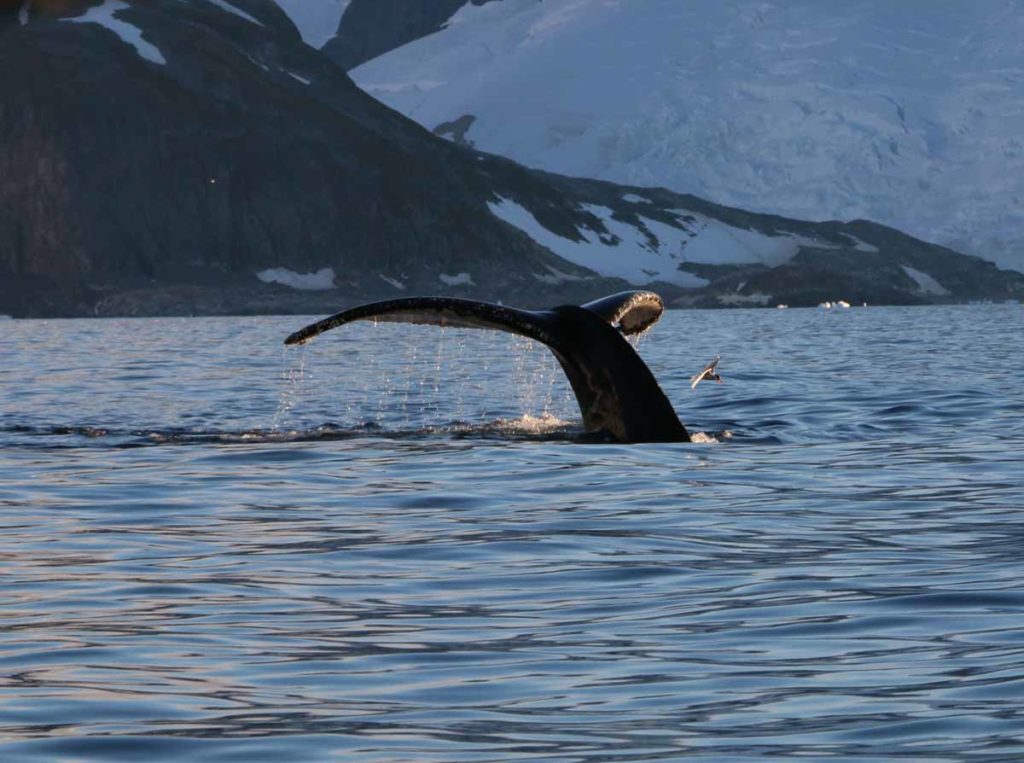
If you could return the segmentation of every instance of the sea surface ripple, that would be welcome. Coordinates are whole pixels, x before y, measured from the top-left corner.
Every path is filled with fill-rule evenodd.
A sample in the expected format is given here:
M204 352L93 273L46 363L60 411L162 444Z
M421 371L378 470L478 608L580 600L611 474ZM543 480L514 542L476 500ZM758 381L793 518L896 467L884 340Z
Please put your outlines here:
M777 759L1003 761L1024 759L1024 311L1018 304L955 307L672 312L638 347L700 444L630 445L579 443L578 412L559 370L545 349L492 333L367 324L331 332L305 348L283 350L281 341L303 318L220 318L0 322L0 755L3 761L99 760L606 761ZM718 353L725 382L689 388L689 377Z

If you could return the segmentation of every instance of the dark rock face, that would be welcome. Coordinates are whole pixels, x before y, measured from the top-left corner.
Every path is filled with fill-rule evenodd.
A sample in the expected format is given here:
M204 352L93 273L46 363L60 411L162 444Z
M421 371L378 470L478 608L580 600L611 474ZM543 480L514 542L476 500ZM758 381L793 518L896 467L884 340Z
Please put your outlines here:
M41 300L79 314L110 290L152 284L195 284L214 287L253 282L256 270L282 266L301 273L332 266L340 286L355 290L384 284L379 274L402 280L410 289L437 291L439 273L473 272L476 286L496 292L516 279L525 264L556 260L524 236L513 234L487 211L488 188L475 157L445 143L364 95L331 61L301 43L293 27L259 25L206 3L151 0L119 11L118 19L143 31L143 39L161 51L167 64L150 62L104 25L60 20L62 14L0 25L0 284L0 312L34 313L19 300L28 290L54 296ZM483 252L490 266L485 273L476 262ZM91 4L82 2L71 13L77 15Z
M491 0L352 0L341 20L337 36L324 46L323 51L347 71L373 58L414 40L440 30L445 22L460 8L468 4L481 5Z
M34 0L32 6L0 7L0 313L18 316L330 312L355 302L413 294L453 294L539 307L582 301L630 286L565 261L492 213L487 204L503 198L523 206L547 230L574 242L603 226L585 204L609 207L619 222L643 226L637 206L622 200L639 190L539 172L444 141L365 95L328 57L306 45L272 0L231 0L238 14L202 0L140 0L118 3L115 15L94 0ZM773 234L805 234L833 242L827 251L804 251L782 268L705 266L710 285L694 292L666 284L651 284L678 304L718 306L762 291L791 304L838 298L896 302L927 301L901 264L937 276L956 299L1024 296L1024 277L869 223L805 223L730 209L659 189L645 189L644 217L679 226L678 210L689 210L744 228ZM277 267L304 274L332 268L335 288L311 292L259 281L256 273ZM872 256L849 248L850 235L877 248ZM94 18L105 11L107 24L68 21ZM566 277L551 280L552 268Z

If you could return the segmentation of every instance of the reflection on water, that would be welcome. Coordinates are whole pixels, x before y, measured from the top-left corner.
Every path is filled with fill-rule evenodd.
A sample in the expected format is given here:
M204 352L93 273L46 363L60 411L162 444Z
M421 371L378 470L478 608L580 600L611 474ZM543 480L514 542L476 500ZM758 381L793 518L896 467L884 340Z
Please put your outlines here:
M567 386L547 353L491 334L380 326L332 332L300 352L278 344L302 319L3 322L0 425L0 751L4 760L270 759L603 761L803 756L814 759L1011 760L1024 756L1024 596L1019 583L1024 534L1024 359L1018 348L1024 321L1019 307L967 308L688 312L671 314L640 347L688 426L697 431L733 433L716 445L577 445L578 415ZM718 353L726 383L689 389L688 378Z

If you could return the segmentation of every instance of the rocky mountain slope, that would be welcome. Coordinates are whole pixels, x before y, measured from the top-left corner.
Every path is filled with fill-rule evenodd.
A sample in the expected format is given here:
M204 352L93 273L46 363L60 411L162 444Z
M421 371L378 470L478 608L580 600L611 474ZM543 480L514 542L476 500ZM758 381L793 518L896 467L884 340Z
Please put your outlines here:
M632 285L653 285L679 305L812 304L825 298L908 303L977 298L1002 299L1024 295L1024 277L869 223L809 223L729 209L675 193L555 176L442 140L364 94L325 54L303 43L296 26L272 0L36 0L0 10L0 313L25 316L326 311L357 300L421 293L452 293L533 305L574 301Z
M341 20L336 36L324 45L323 51L345 69L349 69L409 42L440 30L445 22L464 4L482 5L489 0L351 0Z
M0 32L0 296L0 311L20 313L128 309L103 306L126 289L175 286L206 287L214 294L239 285L261 286L255 274L281 267L298 274L333 269L332 285L352 289L394 291L387 278L427 292L443 286L442 274L459 275L485 251L491 268L475 277L479 289L515 289L524 267L538 269L559 261L524 236L513 234L485 208L486 182L473 159L435 139L359 91L335 64L304 44L286 15L271 0L157 0L131 3L109 0L102 2L35 3L6 17Z
M476 7L465 2L440 31L396 49L352 71L356 84L430 129L458 123L468 129L442 131L533 167L634 185L664 186L740 207L801 218L874 219L927 239L1024 271L1024 12L1016 0L936 3L932 0L735 0L612 2L599 0L504 0Z

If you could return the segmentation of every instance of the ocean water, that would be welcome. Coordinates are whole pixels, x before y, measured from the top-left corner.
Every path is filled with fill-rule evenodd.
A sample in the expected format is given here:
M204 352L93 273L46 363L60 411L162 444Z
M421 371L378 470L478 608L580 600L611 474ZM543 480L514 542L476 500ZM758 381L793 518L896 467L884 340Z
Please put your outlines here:
M576 443L579 411L547 350L495 333L365 324L330 332L303 349L280 346L304 318L0 321L0 761L102 760L605 761L781 759L1005 761L1024 757L1024 307L1002 306L672 312L638 347L699 443L655 446ZM688 377L719 353L724 383L689 388Z

